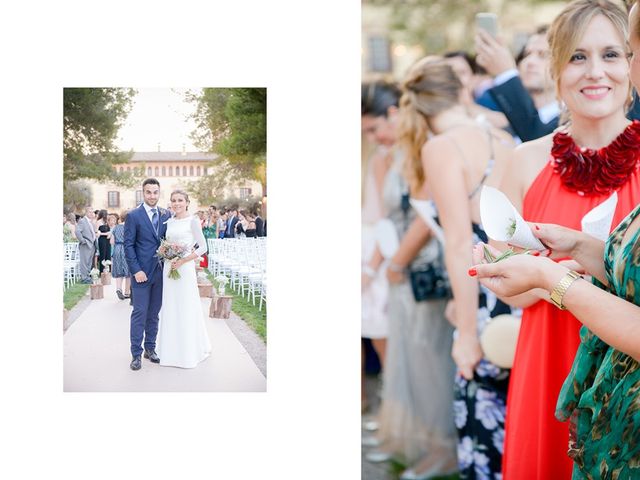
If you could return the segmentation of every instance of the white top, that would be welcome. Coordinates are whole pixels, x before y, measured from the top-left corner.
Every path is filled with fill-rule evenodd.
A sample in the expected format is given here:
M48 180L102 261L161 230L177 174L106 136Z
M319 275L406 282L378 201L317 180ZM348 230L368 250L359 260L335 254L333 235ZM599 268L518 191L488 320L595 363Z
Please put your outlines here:
M198 257L207 252L207 245L206 240L203 234L199 219L195 216L189 216L181 219L174 217L167 221L167 241L182 243L191 247L197 244L198 248L193 251Z

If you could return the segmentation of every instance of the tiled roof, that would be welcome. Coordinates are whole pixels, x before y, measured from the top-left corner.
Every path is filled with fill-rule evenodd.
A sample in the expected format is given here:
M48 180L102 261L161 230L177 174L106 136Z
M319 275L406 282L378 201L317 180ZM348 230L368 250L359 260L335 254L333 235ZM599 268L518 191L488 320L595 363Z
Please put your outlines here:
M194 161L192 162L212 161L218 158L218 155L204 152L185 152L184 154L181 152L135 152L130 162L181 162L188 161L186 162Z

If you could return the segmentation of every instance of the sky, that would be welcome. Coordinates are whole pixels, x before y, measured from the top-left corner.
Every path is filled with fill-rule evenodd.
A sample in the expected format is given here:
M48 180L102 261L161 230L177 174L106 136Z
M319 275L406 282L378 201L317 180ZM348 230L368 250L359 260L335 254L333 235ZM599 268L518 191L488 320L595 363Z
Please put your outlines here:
M134 104L124 124L119 130L116 145L123 150L133 150L138 152L157 151L159 142L161 151L181 151L184 142L186 151L198 151L188 136L195 127L195 123L187 116L195 111L195 104L184 101L184 93L189 90L201 90L197 88L137 88L137 93L133 100Z

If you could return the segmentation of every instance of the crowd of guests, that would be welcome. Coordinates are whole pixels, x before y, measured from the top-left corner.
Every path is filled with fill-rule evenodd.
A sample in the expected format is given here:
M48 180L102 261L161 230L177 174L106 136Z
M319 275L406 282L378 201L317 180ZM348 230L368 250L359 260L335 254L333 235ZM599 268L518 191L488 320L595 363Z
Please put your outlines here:
M106 210L95 210L90 206L86 206L84 216L70 212L63 215L63 242L78 242L80 283L92 283L90 272L95 268L101 275L106 269L116 281L116 294L120 300L131 299L130 276L124 253L124 225L126 221L127 211L119 213L111 213ZM266 237L266 221L261 217L259 204L248 210L239 209L236 205L219 208L212 204L207 211L198 211L194 214L199 218L205 239L220 238ZM208 267L207 254L203 254L200 266Z
M394 459L408 466L399 478L412 480L458 472L463 479L640 478L640 221L640 122L633 87L640 88L640 15L637 1L626 11L609 0L575 0L567 4L549 26L535 30L515 59L497 39L479 30L475 38L475 59L461 51L428 56L413 64L400 83L374 82L362 85L362 131L374 146L363 175L362 338L372 339L383 369L381 405L372 428L376 434L363 438L367 461L382 462ZM483 185L502 189L542 241L546 250L488 264L479 243L490 243L480 220L479 197ZM491 363L478 340L493 318L506 314L522 319L512 368ZM607 243L580 232L582 216L617 192L618 199ZM446 270L450 289L425 289L418 279ZM426 222L411 208L412 200L430 201L438 215ZM485 247L498 256L508 245L493 242Z

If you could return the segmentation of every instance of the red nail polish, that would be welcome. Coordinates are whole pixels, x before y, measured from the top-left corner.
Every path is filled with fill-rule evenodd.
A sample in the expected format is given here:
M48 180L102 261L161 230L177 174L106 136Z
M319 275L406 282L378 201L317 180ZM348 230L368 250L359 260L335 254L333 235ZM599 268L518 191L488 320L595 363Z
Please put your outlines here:
M540 230L540 227L537 225L535 225L535 229L538 230Z
M474 269L473 267L468 270L468 275L472 276L472 277L477 275L477 271L475 267Z
M540 254L540 252L539 251L535 251L531 254L534 256L539 256Z

